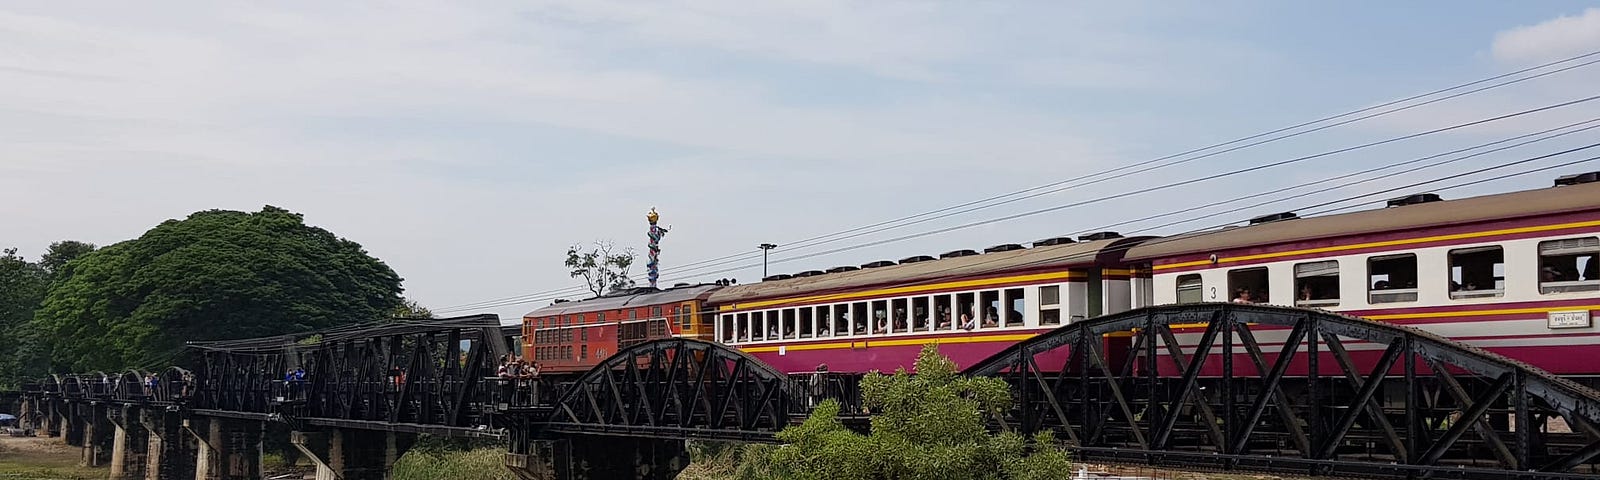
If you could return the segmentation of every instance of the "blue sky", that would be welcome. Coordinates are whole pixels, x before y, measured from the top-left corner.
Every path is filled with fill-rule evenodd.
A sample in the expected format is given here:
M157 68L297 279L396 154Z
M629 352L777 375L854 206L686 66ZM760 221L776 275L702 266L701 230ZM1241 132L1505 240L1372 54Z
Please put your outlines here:
M435 309L577 285L560 266L566 245L605 238L643 250L645 210L656 206L673 229L664 242L664 279L758 278L759 267L702 277L673 266L753 250L761 242L781 244L1089 173L1599 49L1600 11L1592 2L993 2L583 2L494 3L160 2L125 6L0 1L0 222L7 226L0 243L36 256L50 241L69 238L106 244L131 238L163 220L210 208L255 210L268 203L305 213L308 221L361 243L406 277L407 295ZM1210 183L815 258L781 261L823 248L775 250L773 271L793 271L1030 240L1426 155L1599 116L1600 106L1586 105ZM1410 133L1599 93L1597 66L1148 173L828 245L836 247L1065 203ZM1236 215L1239 219L1595 142L1592 131L1465 162ZM1547 186L1551 172L1452 192L1451 196ZM486 309L510 319L548 300Z

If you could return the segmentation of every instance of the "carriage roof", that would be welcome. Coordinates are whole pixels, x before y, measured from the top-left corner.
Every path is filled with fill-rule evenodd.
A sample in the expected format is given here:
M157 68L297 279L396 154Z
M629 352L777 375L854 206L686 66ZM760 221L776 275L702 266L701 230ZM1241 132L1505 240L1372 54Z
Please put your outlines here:
M637 288L623 292L583 300L557 303L537 309L524 315L524 317L540 317L622 309L667 304L705 299L709 293L721 287L713 284L700 284L658 290L647 287Z
M1143 243L1129 250L1125 258L1129 260L1143 260L1240 248L1355 235L1380 233L1593 210L1600 210L1600 183L1589 183L1449 200L1443 200L1341 214L1285 220L1181 235Z

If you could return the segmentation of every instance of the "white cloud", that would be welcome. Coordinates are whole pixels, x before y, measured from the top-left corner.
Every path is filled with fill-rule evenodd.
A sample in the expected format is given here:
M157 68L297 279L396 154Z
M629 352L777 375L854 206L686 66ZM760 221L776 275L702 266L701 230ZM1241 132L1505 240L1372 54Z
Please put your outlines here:
M1580 14L1571 16L1565 15L1533 25L1516 27L1496 34L1492 46L1492 52L1495 59L1512 63L1533 63L1558 59L1593 51L1600 50L1600 8L1589 8Z

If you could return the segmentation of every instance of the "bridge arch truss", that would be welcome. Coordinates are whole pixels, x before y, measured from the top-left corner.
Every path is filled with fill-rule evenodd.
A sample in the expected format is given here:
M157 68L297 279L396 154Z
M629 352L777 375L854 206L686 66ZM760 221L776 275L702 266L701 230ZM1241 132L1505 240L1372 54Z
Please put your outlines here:
M1458 478L1556 478L1600 472L1595 463L1600 447L1600 392L1513 360L1416 329L1320 311L1256 305L1190 304L1146 308L1075 323L1017 344L973 366L965 373L1006 379L1019 401L1002 422L1026 432L1050 430L1070 443L1081 457L1160 464L1304 471L1315 474Z
M722 344L676 337L643 343L619 351L581 376L559 396L544 427L546 431L587 434L749 440L770 440L772 434L790 424L792 410L800 405L800 397L788 377L756 359Z

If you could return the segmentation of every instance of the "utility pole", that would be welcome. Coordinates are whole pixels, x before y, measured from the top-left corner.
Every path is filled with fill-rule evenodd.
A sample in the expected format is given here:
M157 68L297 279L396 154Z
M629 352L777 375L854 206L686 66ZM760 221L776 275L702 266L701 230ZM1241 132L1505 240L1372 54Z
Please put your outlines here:
M768 275L768 270L767 266L768 254L770 250L776 248L778 245L770 243L764 243L758 246L763 252L763 272L762 279L766 278Z

